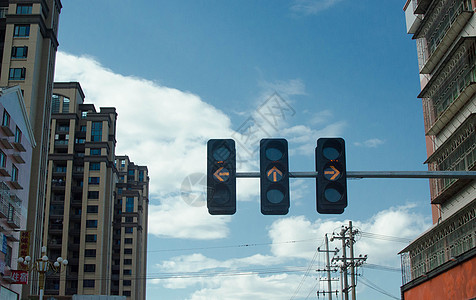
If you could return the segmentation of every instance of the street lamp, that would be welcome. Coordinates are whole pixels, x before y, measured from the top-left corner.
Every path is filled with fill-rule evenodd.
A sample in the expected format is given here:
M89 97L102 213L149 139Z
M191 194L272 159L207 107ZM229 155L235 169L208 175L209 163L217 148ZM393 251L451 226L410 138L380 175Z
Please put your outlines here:
M55 262L51 262L46 254L47 249L45 245L41 249L41 258L39 258L33 263L30 256L22 257L18 258L18 263L23 265L23 269L24 268L30 271L36 271L39 275L39 300L43 300L45 279L45 274L49 271L56 273L60 273L62 264L65 268L69 260L58 257Z

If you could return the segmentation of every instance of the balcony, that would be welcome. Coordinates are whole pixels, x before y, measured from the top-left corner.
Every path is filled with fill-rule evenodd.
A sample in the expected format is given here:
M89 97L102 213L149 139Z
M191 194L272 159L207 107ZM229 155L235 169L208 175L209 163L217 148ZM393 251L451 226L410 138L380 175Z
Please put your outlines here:
M436 269L444 266L452 261L456 261L466 253L474 250L476 246L476 201L474 200L449 218L436 225L422 235L400 252L402 264L403 285L412 281L428 277L428 274Z
M459 35L461 31L466 25L473 14L472 10L471 1L467 0L459 1L442 1L432 12L432 13L424 18L422 24L418 29L414 37L419 40L418 47L420 71L421 74L431 74L435 68L452 44Z
M423 104L425 120L425 129L427 135L437 135L460 110L476 93L476 40L472 38L461 39L456 50L452 51L449 56L442 64L442 66L426 85L418 97L423 99Z
M16 163L23 164L25 163L25 161L20 154L14 153L16 154L12 154L12 157Z
M17 229L15 228L20 228L21 215L18 210L18 209L10 205L9 208L8 216L7 220L7 224L11 227Z
M454 133L451 138L441 145L426 161L429 165L430 171L472 171L476 170L476 136L475 132L476 122L476 114L472 114ZM472 180L468 179L440 178L440 179L430 179L430 186L432 198L432 204L442 204L449 198Z
M432 1L433 0L411 0L411 1L413 4L413 13L416 14L424 14L430 5Z

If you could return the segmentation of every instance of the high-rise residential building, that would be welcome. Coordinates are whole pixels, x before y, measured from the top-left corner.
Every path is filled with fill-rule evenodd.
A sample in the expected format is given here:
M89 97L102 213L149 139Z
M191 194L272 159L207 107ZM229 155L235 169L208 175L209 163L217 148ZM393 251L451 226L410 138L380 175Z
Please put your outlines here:
M145 299L146 275L147 241L148 207L149 184L148 169L144 166L138 166L129 160L129 156L116 156L115 162L118 174L118 181L116 185L116 195L114 205L113 240L112 269L112 277L111 294L126 296L133 300Z
M114 156L115 147L116 113L115 108L102 108L97 112L93 104L83 104L84 96L79 83L55 83L52 99L52 113L47 186L43 243L47 246L47 256L53 258L61 256L68 259L69 263L64 273L48 275L45 287L45 295L61 295L86 294L107 295L109 291L111 268L113 208L115 179Z
M430 171L476 171L476 18L475 14L476 0L407 0L404 8L408 33L412 35L416 42L421 84L421 91L417 98L422 98L428 158L426 162ZM403 279L402 294L405 299L472 299L476 297L476 289L474 289L476 260L476 180L465 178L441 178L430 180L430 188L433 226L401 251L402 259Z
M65 272L47 275L45 289L45 296L59 296L63 299L70 299L72 295L120 295L132 300L145 300L145 283L147 232L148 176L147 168L135 165L127 156L115 157L116 133L116 108L101 107L97 112L93 104L84 104L84 93L77 82L54 83L52 101L52 114L45 213L47 217L44 224L45 230L43 242L47 247L47 255L52 258L61 257L68 259L69 263Z
M28 188L30 180L30 168L33 148L35 144L32 130L19 86L0 89L0 113L2 117L0 129L0 241L1 245L0 250L0 299L16 299L21 292L21 286L12 283L16 275L12 275L12 269L16 270L16 263L19 250L19 236L18 229L25 228L28 203Z
M58 45L57 36L59 15L62 7L61 0L30 0L0 0L0 57L1 61L0 72L0 87L19 86L22 92L27 114L31 125L37 146L33 149L30 173L30 185L22 188L29 191L28 212L28 220L25 228L30 231L31 239L30 255L36 258L40 253L43 230L43 224L48 142L52 88L56 53ZM37 284L23 290L32 293L37 293ZM31 282L37 282L37 274L33 273L31 277Z

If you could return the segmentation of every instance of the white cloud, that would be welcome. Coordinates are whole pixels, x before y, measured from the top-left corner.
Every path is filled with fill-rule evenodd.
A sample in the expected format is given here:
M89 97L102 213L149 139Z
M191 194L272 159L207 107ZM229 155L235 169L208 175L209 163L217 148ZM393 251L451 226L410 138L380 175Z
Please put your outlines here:
M341 0L293 0L292 4L291 5L291 10L296 13L298 14L307 15L313 15L318 13L331 7L339 2L343 1Z
M211 258L199 253L174 257L157 265L159 270L158 274L163 274L162 279L156 279L150 283L162 285L167 288L174 289L194 288L189 299L269 299L269 295L273 294L273 299L289 299L302 279L306 269L313 270L324 267L323 256L318 256L316 261L310 266L318 245L323 249L323 238L326 233L339 232L342 225L347 225L349 221L343 221L335 219L325 220L319 219L312 221L303 216L293 216L275 221L269 228L268 234L272 242L270 246L271 256L258 253L247 257L221 260ZM430 220L414 212L414 205L408 205L389 208L378 213L368 220L364 221L357 220L353 221L353 228L367 233L365 237L357 238L355 245L355 255L364 254L368 255L368 263L392 266L399 266L399 258L397 254L406 244L383 238L390 236L411 239L416 236L430 226ZM298 297L306 297L310 287L314 286L315 279L308 279L304 287L299 290ZM340 239L330 243L330 249L341 248ZM290 266L301 272L285 272L285 270L293 270ZM311 278L316 274L312 273Z
M354 145L360 147L375 148L385 143L385 141L377 138L372 138L374 139L369 139L363 142L355 142Z
M193 93L163 86L156 82L132 76L124 76L104 67L96 59L86 56L76 56L59 51L57 55L55 81L60 82L78 81L86 96L85 103L93 103L98 111L102 107L115 107L118 115L117 120L116 137L117 143L116 154L129 156L134 163L148 166L150 181L150 232L155 235L179 238L204 239L214 239L227 237L229 218L208 215L204 201L204 182L195 182L197 186L188 188L187 193L203 194L195 201L183 196L183 186L191 174L206 174L206 141L211 138L234 138L237 146L237 170L241 172L246 171L256 171L259 167L258 161L259 140L264 137L281 136L289 137L291 153L296 149L301 152L313 151L316 137L323 134L337 135L343 129L343 124L338 121L320 129L312 129L303 125L289 125L300 121L295 119L297 114L287 97L306 94L304 83L299 79L261 83L263 90L258 106L240 126L234 128L227 114L211 105ZM257 180L239 179L237 201L248 201L258 199L259 187Z

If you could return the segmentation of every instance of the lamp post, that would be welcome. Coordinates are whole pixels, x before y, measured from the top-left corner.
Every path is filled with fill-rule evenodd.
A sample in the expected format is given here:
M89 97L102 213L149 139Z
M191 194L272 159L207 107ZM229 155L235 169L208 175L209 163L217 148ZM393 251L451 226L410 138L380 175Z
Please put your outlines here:
M68 263L67 259L63 259L62 257L58 257L55 262L51 262L46 254L47 249L45 245L41 249L41 258L36 259L33 263L30 256L22 257L18 258L18 263L23 265L23 269L24 268L31 271L36 271L39 275L39 300L43 300L45 279L45 274L49 271L56 273L60 273L62 264L65 268Z

